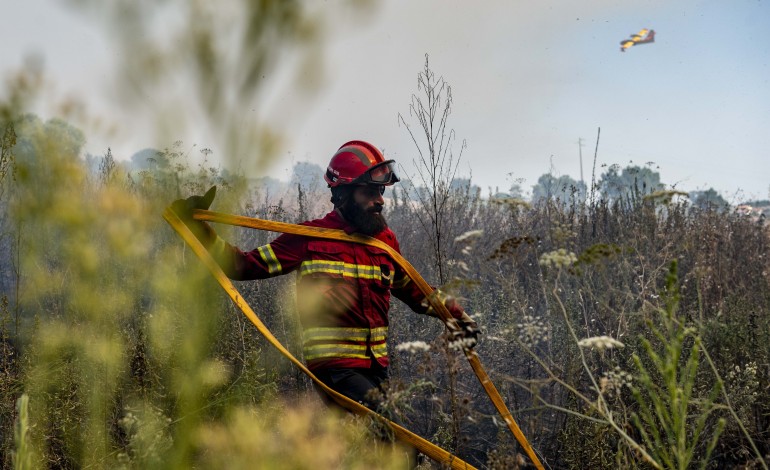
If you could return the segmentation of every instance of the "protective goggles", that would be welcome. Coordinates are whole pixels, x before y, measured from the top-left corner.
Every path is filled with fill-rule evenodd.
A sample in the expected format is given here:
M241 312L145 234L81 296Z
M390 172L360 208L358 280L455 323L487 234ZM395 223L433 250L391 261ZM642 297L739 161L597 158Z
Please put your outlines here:
M400 181L393 169L394 160L390 160L378 164L372 167L352 182L354 184L365 184L390 185Z

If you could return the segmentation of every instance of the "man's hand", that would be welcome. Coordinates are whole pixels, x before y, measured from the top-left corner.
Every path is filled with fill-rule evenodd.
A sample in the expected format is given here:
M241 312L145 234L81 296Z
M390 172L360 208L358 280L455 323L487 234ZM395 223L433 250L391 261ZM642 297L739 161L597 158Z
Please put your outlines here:
M473 349L478 342L481 332L477 324L467 313L463 312L461 318L455 320L448 325L452 338L451 342L454 344L458 344L463 349Z
M202 221L194 219L193 212L196 209L202 209L207 210L211 205L216 194L216 186L212 186L203 196L194 195L184 199L178 199L171 204L171 208L203 244L207 247L216 240L216 233L208 224Z

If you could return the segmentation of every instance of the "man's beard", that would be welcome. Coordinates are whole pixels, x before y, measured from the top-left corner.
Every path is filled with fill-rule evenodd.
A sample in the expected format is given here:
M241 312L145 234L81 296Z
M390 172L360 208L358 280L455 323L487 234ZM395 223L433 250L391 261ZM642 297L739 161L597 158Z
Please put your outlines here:
M381 213L382 207L377 205L373 206L369 211L354 202L350 200L349 204L345 204L340 210L344 218L355 227L359 233L371 236L375 235L387 228L387 223L384 217Z

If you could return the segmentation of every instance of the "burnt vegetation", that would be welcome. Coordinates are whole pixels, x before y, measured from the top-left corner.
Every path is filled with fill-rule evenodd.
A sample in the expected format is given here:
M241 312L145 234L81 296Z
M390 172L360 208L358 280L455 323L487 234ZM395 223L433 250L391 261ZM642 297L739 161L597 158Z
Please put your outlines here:
M441 236L427 237L418 221L432 221L431 205L416 204L403 189L389 189L386 217L400 240L403 253L424 277L459 297L484 330L477 352L527 437L550 468L683 468L702 463L708 468L764 468L770 448L770 274L768 226L764 222L720 207L693 205L680 195L631 187L614 195L599 193L593 203L582 198L544 198L525 204L488 198L468 184L441 191ZM327 189L301 178L278 190L206 166L190 169L178 144L162 151L145 169L131 170L107 153L91 169L78 156L78 134L61 122L45 122L29 117L5 126L0 179L2 194L2 302L0 306L0 435L4 469L26 456L34 465L66 468L90 465L136 468L197 465L217 467L226 456L270 462L276 457L215 436L243 431L254 440L274 432L286 410L303 410L308 423L323 413L310 383L271 347L230 303L160 217L164 205L218 183L221 190L214 209L289 223L320 216L329 209ZM528 461L489 402L461 354L447 347L443 326L436 319L418 316L394 299L391 317L391 376L388 409L409 428L482 468L524 468ZM294 312L293 278L289 276L238 285L240 292L278 338L299 358L301 329ZM328 457L331 466L367 461L367 439L348 431L346 449ZM276 234L218 226L221 235L244 249L263 245ZM275 452L297 440L337 435L329 424L277 438ZM60 152L36 160L43 139L75 138ZM687 444L666 455L659 448L681 440Z

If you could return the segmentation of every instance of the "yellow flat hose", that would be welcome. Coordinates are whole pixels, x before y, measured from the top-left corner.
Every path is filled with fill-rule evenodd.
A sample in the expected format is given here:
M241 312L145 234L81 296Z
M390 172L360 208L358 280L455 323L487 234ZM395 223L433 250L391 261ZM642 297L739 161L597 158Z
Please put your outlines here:
M388 253L393 259L407 274L424 294L440 318L445 322L451 322L455 321L443 303L433 294L434 290L422 277L407 260L387 244L374 238L358 234L348 234L341 230L307 226L271 221L204 210L194 210L194 217L199 220L277 232L357 243L376 247ZM488 396L518 442L538 470L543 470L542 464L505 404L503 399L485 371L476 352L464 348L465 355L474 372Z
M291 354L273 335L246 302L231 281L222 270L206 249L170 207L164 211L163 217L191 248L209 270L235 304L270 343L330 396L339 405L359 415L369 416L387 424L392 430L396 438L412 446L425 455L439 463L447 465L454 469L468 470L476 468L454 455L371 410L359 403L341 394L330 388L322 382L300 361Z

